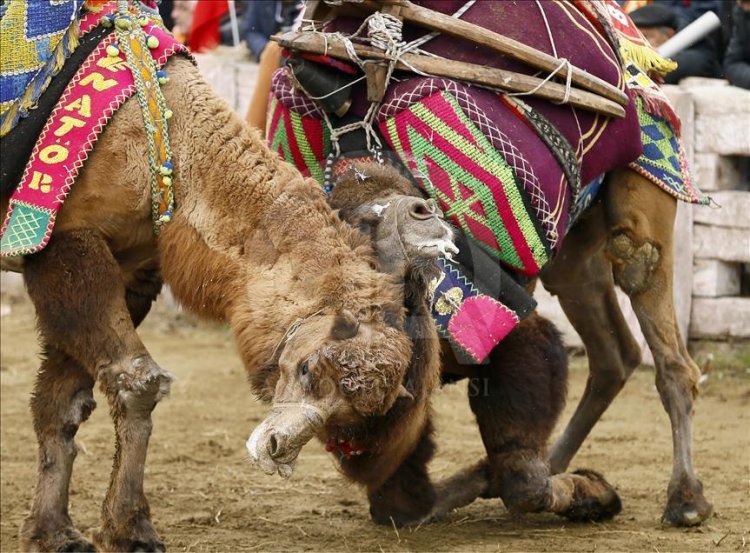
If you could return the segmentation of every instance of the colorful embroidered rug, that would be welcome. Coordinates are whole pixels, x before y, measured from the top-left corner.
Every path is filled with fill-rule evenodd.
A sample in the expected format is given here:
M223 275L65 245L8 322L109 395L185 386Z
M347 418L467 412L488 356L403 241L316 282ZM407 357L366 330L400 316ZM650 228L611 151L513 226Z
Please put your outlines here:
M55 2L35 0L15 0L8 3L3 2L0 23L0 75L0 137L6 135L15 125L34 105L49 83L50 79L61 69L66 59L78 44L78 19L85 0L60 0Z
M675 197L697 203L705 201L691 182L679 141L678 123L670 103L656 86L635 86L636 72L642 85L645 71L637 68L640 62L649 71L670 66L650 49L641 34L611 0L572 2L476 2L460 17L570 62L629 93L632 99L622 120L616 120L528 96L506 95L446 79L399 74L397 82L390 84L376 117L381 135L425 192L437 201L450 220L500 267L528 276L536 276L560 248L566 232L595 197L608 171L629 165ZM275 75L272 91L272 117L267 134L274 150L308 174L325 180L325 159L332 149L329 128L336 118L294 88L292 75L284 68ZM468 309L451 324L463 303L472 297L472 279L456 276L448 265L442 264L443 276L437 286L433 314L441 333L479 363L515 323L499 309L488 310L492 315ZM535 70L480 46L440 34L421 48L447 58L529 74ZM363 118L368 108L365 83L353 86L350 114ZM415 2L445 14L452 14L465 4L464 0L448 0L438 3ZM361 20L338 18L325 30L349 34L360 26ZM424 34L422 29L404 26L404 40L408 42ZM467 302L484 307L492 303L483 300Z
M638 97L638 115L641 126L641 134L643 146L643 154L628 166L676 198L685 202L706 205L710 204L710 198L701 192L693 182L687 162L686 154L674 128L668 120L660 116L649 113L644 106L644 101Z
M0 235L0 256L7 257L31 254L44 248L50 237L57 214L98 137L116 110L135 92L145 114L151 153L150 157L154 182L152 202L156 221L171 213L171 162L169 158L167 120L169 116L159 92L159 84L166 81L166 74L157 71L174 53L187 51L160 24L157 13L146 10L139 4L129 5L127 14L117 13L117 2L109 2L100 13L87 12L79 23L82 36L102 22L117 27L116 31L106 36L85 60L69 83L42 130L26 167L20 184L13 194ZM136 24L141 32L134 32Z

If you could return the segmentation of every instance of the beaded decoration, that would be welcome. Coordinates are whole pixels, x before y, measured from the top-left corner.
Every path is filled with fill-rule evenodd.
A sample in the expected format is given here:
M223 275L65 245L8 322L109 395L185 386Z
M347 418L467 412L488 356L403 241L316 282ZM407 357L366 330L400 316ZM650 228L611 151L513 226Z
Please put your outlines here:
M146 10L140 3L134 5L125 0L118 0L118 9L116 14L103 17L100 23L105 26L114 25L118 46L111 45L108 54L114 57L119 55L121 49L124 53L136 87L136 95L142 113L149 149L149 162L152 179L152 214L155 234L159 233L162 226L170 221L174 213L175 205L172 177L173 167L167 122L172 116L172 112L168 108L160 85L167 82L168 78L165 71L159 70L150 51L159 46L158 38L148 34L142 29L152 22L160 23L158 15Z

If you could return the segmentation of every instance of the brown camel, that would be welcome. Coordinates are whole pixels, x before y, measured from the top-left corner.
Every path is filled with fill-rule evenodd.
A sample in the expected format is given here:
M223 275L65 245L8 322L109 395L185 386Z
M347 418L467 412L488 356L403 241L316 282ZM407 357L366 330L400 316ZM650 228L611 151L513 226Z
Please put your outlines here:
M23 272L28 292L36 308L44 355L31 403L34 426L39 445L38 480L32 508L20 535L23 550L93 550L93 545L75 529L68 512L68 490L76 449L74 435L95 406L92 389L97 380L108 398L116 432L114 467L102 510L102 525L93 540L99 548L110 551L165 549L153 526L143 487L144 467L151 428L151 411L169 391L172 375L156 364L135 332L165 280L187 309L209 318L227 321L234 331L241 357L260 395L277 404L291 404L321 425L385 414L397 401L413 346L406 332L401 288L393 279L372 269L375 263L368 241L334 214L317 185L277 158L212 91L189 61L174 58L167 66L171 79L163 91L174 114L170 127L175 163L176 215L156 239L152 229L150 180L141 112L135 100L126 102L105 130L60 213L48 247L24 260ZM266 436L263 447L273 454L283 436ZM293 460L276 458L282 472ZM8 196L2 196L2 214L8 209ZM314 381L336 383L327 387L315 387ZM272 389L261 385L273 381Z
M656 363L656 383L662 403L670 418L673 440L673 465L663 520L677 526L698 525L712 513L712 506L704 497L702 484L695 473L692 458L692 410L698 391L699 370L684 346L677 323L673 300L673 231L677 200L632 170L622 169L609 174L597 200L579 220L567 235L561 251L540 275L545 288L558 297L564 311L585 344L591 373L584 395L564 432L551 447L548 460L553 474L565 471L586 437L640 362L640 350L625 322L615 295L615 286L619 286L629 297ZM247 116L250 123L260 124L259 114L268 97L268 89L255 91ZM445 372L472 376L472 372L458 365L449 347L445 347ZM269 73L268 68L261 67L261 73Z
M341 217L371 237L381 268L404 278L407 330L415 345L406 377L408 391L414 395L414 402L400 402L383 417L372 417L360 426L340 427L331 445L335 454L350 450L355 443L356 456L343 456L340 467L347 477L366 486L373 520L381 524L414 525L442 516L450 510L473 501L477 496L502 498L509 509L515 513L549 511L574 520L604 520L620 511L620 500L613 488L599 475L591 470L552 476L545 461L546 445L565 402L567 359L559 334L550 322L535 314L527 319L497 347L486 370L478 371L469 386L469 399L487 449L487 458L455 477L433 485L425 468L434 453L429 395L439 379L442 365L437 333L429 311L428 284L438 270L423 247L410 245L412 237L425 235L425 225L438 227L430 235L439 237L439 209L430 199L426 205L415 188L393 168L370 162L353 166L338 179L330 197L331 206L340 210ZM433 256L439 255L441 247L432 247ZM455 376L446 375L446 380L455 380Z

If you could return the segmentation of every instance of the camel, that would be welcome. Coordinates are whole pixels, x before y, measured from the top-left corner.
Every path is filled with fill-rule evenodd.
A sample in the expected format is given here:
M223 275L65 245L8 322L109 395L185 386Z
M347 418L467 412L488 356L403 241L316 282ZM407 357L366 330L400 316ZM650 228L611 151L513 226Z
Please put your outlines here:
M585 392L565 430L549 449L546 460L553 475L565 471L588 434L625 384L641 360L640 350L625 321L614 294L618 285L628 296L655 361L657 390L671 423L673 440L673 463L662 520L677 527L698 525L712 514L712 504L704 497L703 486L694 469L692 457L692 411L698 392L700 370L690 356L680 334L673 301L673 229L678 201L630 168L618 168L608 173L596 199L569 231L557 256L539 273L538 278L549 292L557 296L565 313L582 338L587 352L590 374ZM520 455L490 456L487 472L467 470L459 472L448 495L466 490L485 490L489 483L502 478L507 466L526 466L531 473L532 462ZM443 344L443 374L475 378L485 373L497 373L500 361L495 353L489 357L489 365L478 371L460 364L447 344ZM267 101L268 89L258 89L247 112L248 123L262 126L265 113L259 106ZM306 17L325 21L334 18L325 4L316 2ZM503 449L503 440L482 434L487 451ZM450 39L439 53L454 60L459 44ZM349 11L345 1L340 14L352 15L358 26L368 10ZM383 95L374 73L367 76L367 97L372 89ZM278 51L273 49L265 56L267 66L278 65ZM263 86L270 86L268 66L260 68ZM347 126L357 118L347 113ZM488 54L483 59L486 63L493 58ZM465 50L462 55L471 59Z
M340 469L346 477L366 487L372 519L379 524L403 526L420 524L441 518L450 511L473 501L477 496L502 498L512 513L548 511L573 520L605 520L619 513L621 502L616 492L597 472L584 470L552 476L544 459L547 441L564 405L567 380L567 357L559 334L551 323L537 314L529 317L494 350L489 367L470 380L469 400L486 446L488 458L454 477L432 484L426 466L435 451L429 398L442 375L441 349L429 305L429 282L439 271L423 247L410 246L411 236L439 235L441 211L431 199L425 204L418 189L391 166L370 162L353 164L337 180L328 200L341 217L370 237L378 258L379 269L403 278L408 332L415 344L406 377L407 387L415 400L396 404L384 417L372 417L362 426L339 427L329 440L328 449L341 456ZM430 224L436 227L432 233L424 229ZM457 377L443 374L447 382Z
M151 521L149 505L143 490L144 466L152 426L151 411L168 394L173 376L153 360L135 331L166 281L181 304L200 316L230 323L240 354L260 396L278 407L292 404L322 425L382 415L406 399L402 383L413 348L406 331L400 284L374 268L375 260L367 239L339 219L329 207L319 187L269 151L258 136L215 95L189 60L175 58L166 65L172 80L162 88L175 117L169 122L175 162L176 214L156 238L153 230L146 139L140 110L135 99L127 100L105 129L63 207L47 248L23 259L22 273L38 319L44 355L30 404L39 447L38 479L32 507L20 533L23 550L94 550L94 545L76 529L68 513L69 483L76 453L75 434L95 406L92 390L97 380L108 400L116 432L114 467L102 509L102 522L92 541L103 551L165 550ZM262 447L271 452L280 445L281 435L264 437ZM8 194L2 193L2 213L8 209ZM313 378L334 386L313 387ZM279 463L277 471L289 470L289 463Z

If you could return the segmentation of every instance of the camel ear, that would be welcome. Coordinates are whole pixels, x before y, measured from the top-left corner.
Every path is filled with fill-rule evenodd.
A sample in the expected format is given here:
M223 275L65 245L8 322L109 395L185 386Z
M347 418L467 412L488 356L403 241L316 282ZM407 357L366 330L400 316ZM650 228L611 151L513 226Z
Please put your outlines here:
M359 322L351 312L347 310L343 310L335 318L331 331L331 337L337 340L344 340L356 336L359 328Z
M406 387L402 384L399 387L398 394L397 398L405 398L413 402L414 398L414 397L412 393L408 391Z

